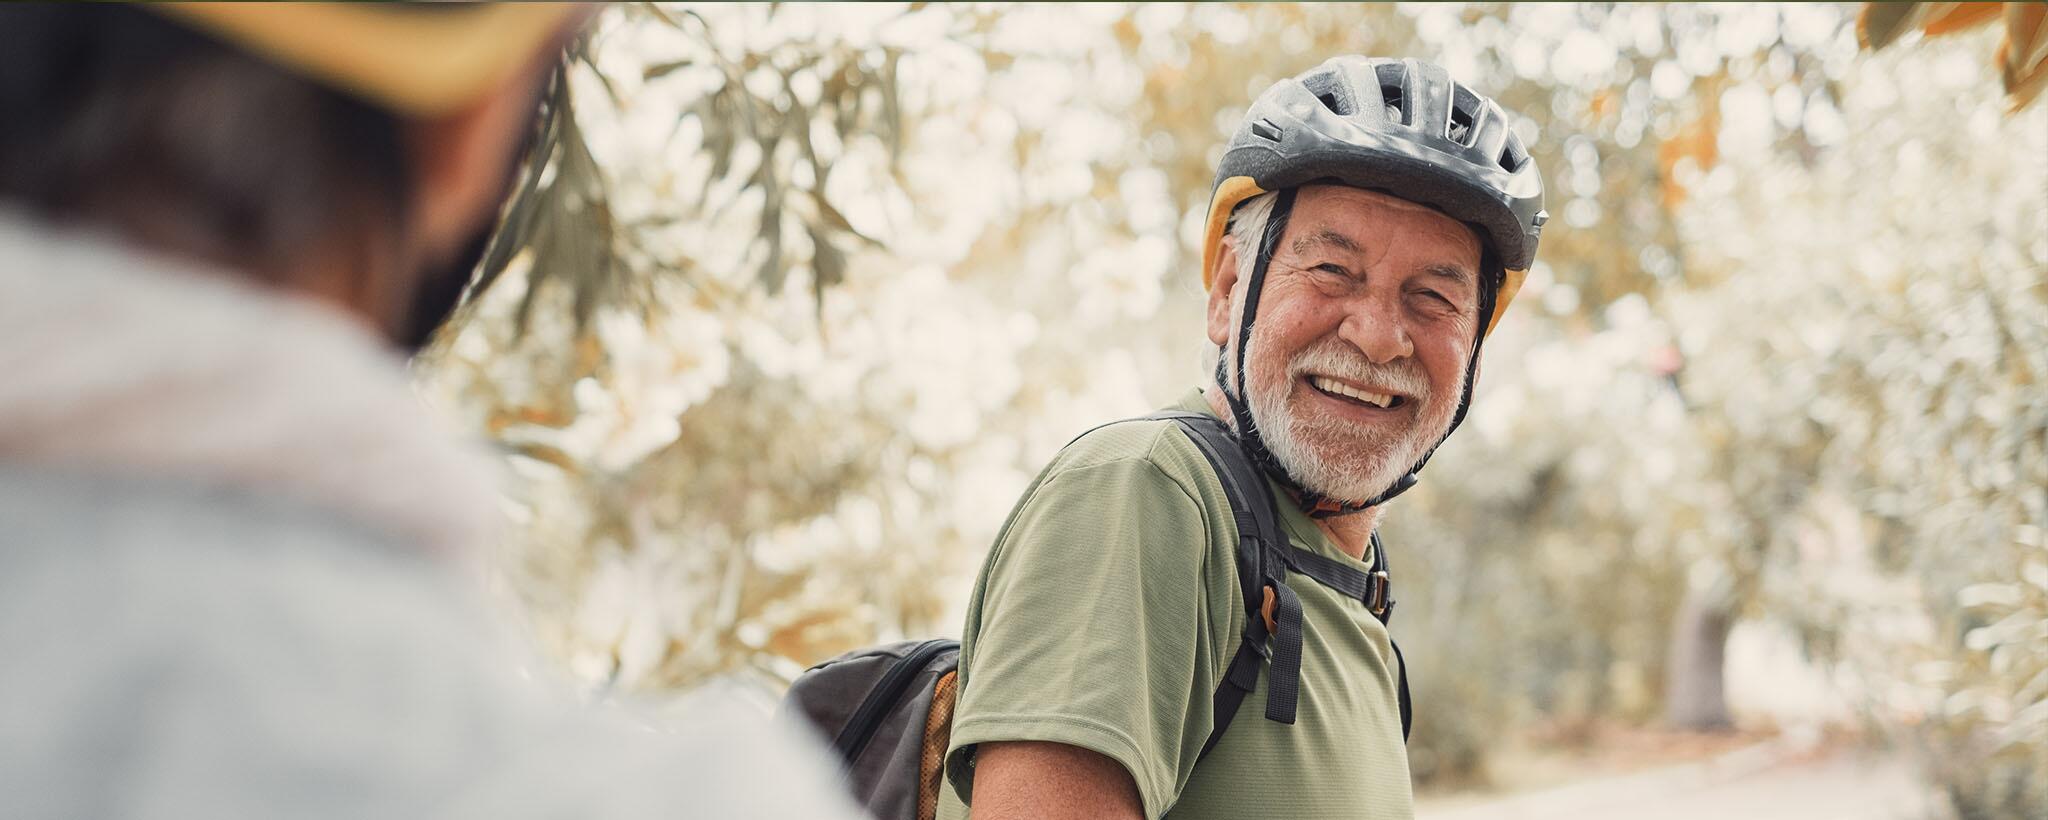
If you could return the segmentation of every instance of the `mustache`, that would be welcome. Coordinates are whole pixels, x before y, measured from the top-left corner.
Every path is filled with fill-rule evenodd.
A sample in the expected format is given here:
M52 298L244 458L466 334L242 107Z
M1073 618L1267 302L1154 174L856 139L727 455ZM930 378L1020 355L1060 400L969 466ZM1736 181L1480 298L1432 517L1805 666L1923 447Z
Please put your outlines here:
M1354 348L1332 339L1327 339L1299 352L1288 365L1290 380L1311 374L1337 378L1389 390L1425 405L1431 398L1429 382L1413 358L1404 358L1385 365L1373 363Z

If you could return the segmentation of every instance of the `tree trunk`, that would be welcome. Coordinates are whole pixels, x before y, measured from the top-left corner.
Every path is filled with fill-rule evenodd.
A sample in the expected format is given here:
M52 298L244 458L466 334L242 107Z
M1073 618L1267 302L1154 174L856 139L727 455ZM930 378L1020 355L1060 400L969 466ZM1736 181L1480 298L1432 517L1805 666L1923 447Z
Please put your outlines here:
M1732 622L1732 613L1721 596L1709 590L1693 589L1688 591L1675 619L1666 670L1666 721L1671 727L1696 731L1719 731L1733 728L1725 693L1725 649Z

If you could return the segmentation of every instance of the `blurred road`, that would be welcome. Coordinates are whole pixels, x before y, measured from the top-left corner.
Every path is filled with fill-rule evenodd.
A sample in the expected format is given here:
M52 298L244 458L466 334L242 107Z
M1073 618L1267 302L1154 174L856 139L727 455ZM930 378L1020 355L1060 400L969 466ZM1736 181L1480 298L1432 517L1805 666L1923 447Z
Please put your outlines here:
M1448 799L1418 803L1417 820L1616 820L1642 818L1665 820L1917 820L1930 815L1931 800L1903 759L1886 753L1851 750L1805 753L1780 742L1768 742L1704 761L1576 783L1488 800Z

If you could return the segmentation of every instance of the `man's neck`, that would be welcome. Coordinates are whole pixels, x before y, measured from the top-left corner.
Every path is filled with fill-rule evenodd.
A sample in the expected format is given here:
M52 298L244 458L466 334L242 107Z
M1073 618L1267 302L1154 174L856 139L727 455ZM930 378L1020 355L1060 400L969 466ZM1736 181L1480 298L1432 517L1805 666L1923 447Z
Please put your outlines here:
M1313 520L1337 549L1356 559L1364 560L1372 532L1377 528L1383 514L1383 507L1374 507L1349 514Z
M1384 511L1380 506L1348 514L1312 520L1338 550L1359 560L1364 560L1372 532L1377 528ZM1212 411L1220 418L1235 426L1234 417L1221 389L1213 383L1202 392Z

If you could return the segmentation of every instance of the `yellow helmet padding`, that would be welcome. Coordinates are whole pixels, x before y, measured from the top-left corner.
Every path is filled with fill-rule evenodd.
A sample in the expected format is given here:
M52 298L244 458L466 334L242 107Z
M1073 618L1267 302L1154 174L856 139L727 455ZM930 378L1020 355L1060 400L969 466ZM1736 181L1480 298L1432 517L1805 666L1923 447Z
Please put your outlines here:
M432 116L457 110L496 88L528 65L578 11L578 4L435 4L431 7L373 3L152 3L145 6L336 88L403 115Z
M1488 336L1497 325L1524 282L1526 275L1526 270L1505 270L1504 280L1496 298L1492 314L1488 321L1486 332Z
M1267 192L1248 176L1233 176L1222 181L1213 192L1204 234L1201 275L1205 291L1212 283L1214 270L1230 215L1240 203ZM1526 270L1505 270L1504 281L1496 297L1492 313L1487 322L1486 332L1489 336L1524 282Z
M1229 217L1238 204L1265 192L1250 176L1233 176L1222 181L1213 192L1203 243L1203 261L1201 271L1203 284L1205 291L1212 283L1212 273L1221 248L1221 241L1225 233Z

